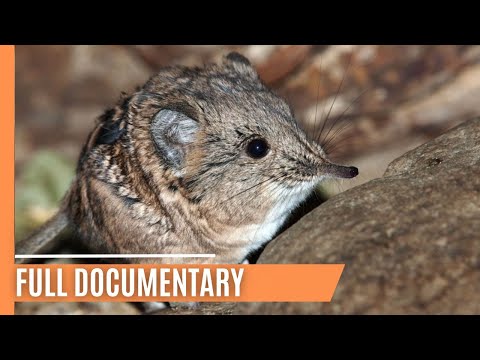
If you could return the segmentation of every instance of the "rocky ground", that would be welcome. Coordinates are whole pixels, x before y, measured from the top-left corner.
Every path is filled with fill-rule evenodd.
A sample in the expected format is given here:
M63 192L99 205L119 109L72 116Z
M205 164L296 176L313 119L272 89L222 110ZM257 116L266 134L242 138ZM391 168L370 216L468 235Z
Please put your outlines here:
M479 156L480 130L479 120L473 120L437 139L441 133L480 114L480 46L92 46L19 46L16 55L16 187L18 235L48 217L69 181L80 148L96 117L124 91L129 91L143 82L161 66L173 63L196 65L219 58L230 49L240 51L252 60L264 80L291 103L301 124L310 132L320 128L320 123L330 111L327 129L335 122L332 158L359 167L361 175L356 181L337 183L323 189L329 200L303 218L268 246L258 261L266 263L283 263L346 262L346 267L332 304L284 303L245 304L223 307L215 303L197 311L213 313L480 313L480 260L479 256L480 210ZM19 304L16 313L137 313L136 309L128 304L81 305ZM46 149L54 153L41 153Z

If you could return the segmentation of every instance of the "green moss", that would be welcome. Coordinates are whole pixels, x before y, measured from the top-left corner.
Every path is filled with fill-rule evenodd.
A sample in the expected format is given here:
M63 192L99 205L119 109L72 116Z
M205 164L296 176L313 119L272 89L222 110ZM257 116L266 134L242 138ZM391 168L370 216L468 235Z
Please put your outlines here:
M38 151L25 165L22 172L16 182L15 195L15 236L16 242L27 235L31 231L42 223L51 215L55 212L63 196L67 190L74 176L75 167L73 163L57 153L50 151Z

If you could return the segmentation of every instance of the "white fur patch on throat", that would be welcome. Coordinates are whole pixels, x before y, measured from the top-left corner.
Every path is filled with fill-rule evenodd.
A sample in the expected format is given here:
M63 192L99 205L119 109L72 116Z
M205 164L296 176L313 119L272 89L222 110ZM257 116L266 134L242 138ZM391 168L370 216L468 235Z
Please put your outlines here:
M297 188L290 190L283 198L278 198L276 203L267 214L263 222L249 227L246 234L250 241L251 247L251 251L253 251L272 239L272 238L284 223L290 214L310 193L315 185L313 182L303 184Z

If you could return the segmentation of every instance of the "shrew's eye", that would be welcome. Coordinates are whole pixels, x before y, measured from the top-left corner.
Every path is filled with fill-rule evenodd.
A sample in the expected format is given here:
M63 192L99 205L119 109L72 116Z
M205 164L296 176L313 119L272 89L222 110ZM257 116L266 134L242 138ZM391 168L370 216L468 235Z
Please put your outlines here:
M252 140L247 144L246 151L249 156L253 158L258 159L263 157L267 155L269 148L268 144L265 140L261 138L257 138L257 139Z

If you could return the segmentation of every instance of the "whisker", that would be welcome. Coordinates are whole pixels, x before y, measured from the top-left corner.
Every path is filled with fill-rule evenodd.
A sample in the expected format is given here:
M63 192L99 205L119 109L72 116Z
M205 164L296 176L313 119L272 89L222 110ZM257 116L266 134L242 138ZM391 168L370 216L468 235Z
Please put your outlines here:
M225 202L229 201L234 198L263 184L269 181L275 181L281 179L283 175L281 176L276 176L270 177L254 185L235 194L222 202L222 204Z
M326 117L325 122L326 123L327 123L332 110L340 91L342 87L349 69L353 55L353 52L351 52L349 58L348 64L346 69L342 77L342 79L337 90L334 98L331 105ZM327 139L328 135L335 124L335 122L334 121L331 127L330 125L330 128L327 133L325 137ZM321 135L323 134L320 134L318 142L321 142Z
M351 134L349 135L344 137L334 143L333 143L329 146L323 149L326 153L330 153L334 150L338 150L338 148L348 145L352 144L356 144L353 142L348 143L347 140L351 140L353 138L357 139L358 138L358 134ZM363 140L367 143L373 141L371 136L364 134L362 134L362 136Z
M322 69L322 65L323 59L324 58L320 57L320 72L318 81L317 92L315 110L314 126L313 133L313 138L315 138L317 122L317 112L318 108L319 96L321 83Z
M341 114L336 122L338 123L342 120L346 113L352 106L354 104L368 91L372 89L372 87L368 87L361 92L349 105ZM320 145L325 146L331 141L327 139L329 138L328 137L325 137L322 144ZM336 134L337 132L333 133Z
M353 122L345 122L344 124L338 127L326 142L322 144L322 147L327 147L332 141L334 139L342 132L344 131L353 125Z
M323 151L327 152L326 153L331 155L333 152L337 152L341 149L347 148L346 147L355 144L352 142L348 142L342 141L342 143L335 144L334 146ZM354 135L353 135L349 137L344 140L349 140L354 137L356 136Z

